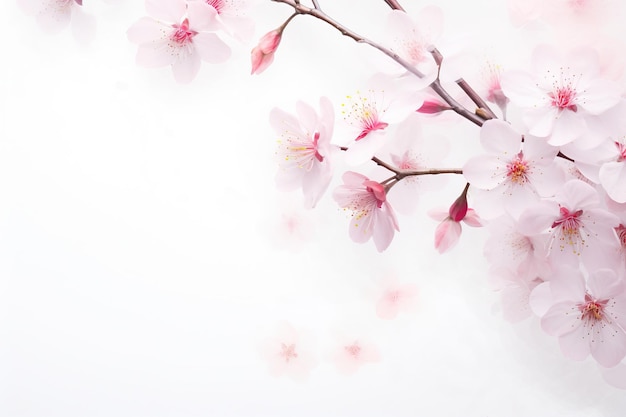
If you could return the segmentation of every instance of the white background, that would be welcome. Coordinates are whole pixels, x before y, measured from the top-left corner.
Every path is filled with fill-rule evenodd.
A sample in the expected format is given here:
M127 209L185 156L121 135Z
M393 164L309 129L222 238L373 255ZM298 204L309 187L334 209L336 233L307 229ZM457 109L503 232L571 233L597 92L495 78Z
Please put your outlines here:
M498 297L488 288L486 263L481 256L485 234L480 230L465 230L461 244L442 257L431 246L436 223L423 214L430 208L450 205L463 183L452 179L446 192L425 197L415 217L400 217L400 232L386 253L377 253L372 242L360 246L348 240L347 219L328 195L314 212L301 211L298 194L284 195L274 189L274 134L268 123L269 110L275 105L292 112L298 99L315 105L320 95L328 95L336 105L368 75L379 54L349 40L311 18L299 17L286 31L274 65L260 76L249 76L249 44L232 44L235 56L224 66L205 65L191 85L176 85L169 69L147 70L134 65L135 46L126 41L125 29L145 14L142 2L85 0L84 10L97 21L94 38L87 42L69 28L57 36L46 34L10 0L0 3L2 56L0 71L0 416L387 416L621 416L626 408L626 394L604 384L592 362L576 363L562 359L555 341L541 334L533 320L513 327L498 314ZM480 54L495 51L523 61L535 41L530 34L509 29L504 1L447 2L440 2L447 12L446 32L481 45ZM310 348L321 360L304 383L271 376L257 347L282 320L313 337ZM359 329L381 349L382 361L365 366L352 376L341 375L325 358L335 328ZM420 288L417 310L388 322L375 315L376 281L390 275ZM361 33L380 33L384 2L325 0L322 7ZM257 22L256 39L289 16L288 7L267 1L250 11ZM462 119L441 129L457 151L476 139L477 129ZM286 215L296 215L314 231L313 236L285 241L280 222ZM417 12L422 3L406 1L407 10Z

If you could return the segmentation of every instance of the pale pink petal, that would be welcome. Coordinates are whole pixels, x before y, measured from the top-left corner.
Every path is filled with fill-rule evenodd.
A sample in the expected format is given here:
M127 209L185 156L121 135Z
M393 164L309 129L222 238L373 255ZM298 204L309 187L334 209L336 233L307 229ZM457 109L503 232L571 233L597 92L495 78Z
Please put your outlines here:
M148 15L168 23L179 23L182 19L186 12L187 4L186 0L145 0L145 7Z
M133 43L138 44L142 44L154 42L155 40L168 38L166 34L164 34L164 30L168 30L168 27L162 23L155 20L149 17L143 17L135 22L126 32L128 40Z
M474 209L470 208L468 208L466 215L463 220L463 222L469 226L474 227L481 227L484 225L482 220L478 215Z
M623 329L613 322L606 322L604 321L593 326L593 333L590 340L591 353L594 358L601 366L608 367L616 366L626 355L626 334Z
M548 139L548 143L553 146L562 146L575 140L585 132L587 127L584 119L574 112L566 109L567 110L562 110L554 122L552 131L550 136Z
M592 114L596 115L604 112L618 104L620 101L620 92L622 89L618 84L607 80L595 79L591 81L584 94L584 101L581 101L580 106Z
M148 44L139 45L136 56L136 61L138 65L149 68L157 68L167 66L173 63L177 56L171 53L171 47L168 40L164 40Z
M493 189L506 180L507 174L506 161L497 155L489 154L484 154L469 159L462 168L463 175L470 184L475 187L486 190Z
M201 66L201 62L199 54L192 48L179 48L181 49L177 59L172 64L172 72L176 81L180 83L189 83L195 78L199 71Z
M547 99L545 93L538 89L535 79L529 74L525 72L510 70L503 73L501 77L501 87L506 97L516 104L522 107L530 107L547 104Z
M210 32L219 30L222 27L217 19L217 13L215 9L207 4L203 1L191 1L187 3L187 13L190 23L190 28L201 33L206 31Z
M506 154L510 157L518 152L521 145L522 135L512 128L510 124L506 122L497 119L493 119L484 123L480 131L480 137L483 148L488 152L500 155L502 154Z
M541 326L544 331L550 335L558 337L574 331L583 325L579 318L579 312L576 306L573 302L562 302L552 306L541 319Z
M435 232L435 248L440 252L438 253L443 253L449 250L457 244L461 235L462 229L460 224L449 219L450 220L445 220L438 225Z
M68 5L67 7L61 8L50 7L46 10L39 13L36 18L38 23L43 30L49 33L57 33L69 26L72 16L72 6Z
M381 131L375 131L371 132L361 139L350 144L350 145L345 153L345 160L348 165L354 166L359 165L368 161L385 145L386 139L385 134Z
M214 64L225 62L231 55L231 50L218 36L212 33L200 32L193 39L193 43L199 56L203 61Z
M589 330L587 326L581 325L572 331L559 337L559 345L564 356L572 360L581 361L587 358L590 353L590 342L593 336L588 335Z
M626 203L626 163L622 162L607 162L600 167L599 174L599 178L602 185L611 199L612 199L619 203Z

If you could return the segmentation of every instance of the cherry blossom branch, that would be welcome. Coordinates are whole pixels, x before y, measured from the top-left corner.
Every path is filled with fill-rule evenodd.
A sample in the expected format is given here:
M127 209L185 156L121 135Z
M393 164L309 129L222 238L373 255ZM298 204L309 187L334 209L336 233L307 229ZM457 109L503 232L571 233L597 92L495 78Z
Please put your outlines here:
M364 43L380 51L395 61L409 72L420 78L425 76L407 61L389 49L356 33L333 19L318 9L304 6L295 0L271 0L273 1L286 4L292 7L296 13L308 15L312 16L328 24L336 29L343 35L352 39L358 43ZM478 126L482 126L484 119L466 109L451 96L441 85L437 78L430 86L455 112L472 122Z
M384 0L392 9L396 10L405 11L401 5L395 0Z
M456 81L457 84L477 106L476 114L486 119L496 119L497 117L488 105L475 91L462 77Z

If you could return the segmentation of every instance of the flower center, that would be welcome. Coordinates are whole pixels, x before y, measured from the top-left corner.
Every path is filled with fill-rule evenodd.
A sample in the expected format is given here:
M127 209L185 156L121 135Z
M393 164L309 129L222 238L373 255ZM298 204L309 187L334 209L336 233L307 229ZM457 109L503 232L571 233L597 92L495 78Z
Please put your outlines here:
M564 207L560 207L560 211L561 215L556 221L554 221L551 227L554 228L560 227L560 228L564 235L570 237L573 235L578 235L581 224L579 217L583 214L583 210L578 210L572 213L568 209Z
M367 97L362 97L359 92L356 93L359 94L358 99L355 99L351 96L346 96L351 102L349 110L342 110L342 114L344 114L344 119L349 123L356 126L361 129L361 131L355 140L357 141L362 139L370 133L377 130L384 130L388 125L388 123L382 121L380 118L379 112L375 102L370 101ZM342 103L342 107L346 108L346 105Z
M560 110L567 109L576 112L577 110L577 105L575 104L576 92L572 87L568 85L568 86L555 88L557 89L549 94L551 101L552 106L559 108Z
M585 303L578 306L578 307L581 312L581 320L589 320L598 321L603 319L604 315L604 308L607 303L607 300L603 300L601 301L593 299L589 294L585 294Z
M351 356L355 358L359 358L357 357L359 356L361 351L361 347L355 342L354 344L348 346L344 346L345 351Z
M289 362L290 360L295 359L299 356L297 354L295 351L295 344L286 345L285 343L281 343L281 349L280 356L284 358L285 362Z
M517 184L522 185L528 181L528 173L529 169L528 162L524 160L522 151L520 151L518 155L512 160L507 164L507 176L512 182Z
M363 183L366 187L366 190L375 198L377 207L381 208L383 203L386 201L386 195L385 191L384 186L377 182L368 180Z
M180 25L173 24L172 26L175 30L170 37L172 41L176 42L180 45L184 45L192 42L192 38L198 33L196 31L190 30L189 25L189 21L186 17Z

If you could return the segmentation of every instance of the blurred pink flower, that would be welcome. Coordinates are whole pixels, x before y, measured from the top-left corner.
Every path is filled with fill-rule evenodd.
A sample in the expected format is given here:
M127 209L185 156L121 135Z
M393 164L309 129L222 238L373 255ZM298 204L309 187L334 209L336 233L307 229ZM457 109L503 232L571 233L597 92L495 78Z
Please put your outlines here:
M308 377L311 370L317 365L317 361L310 350L310 341L307 341L306 337L300 334L288 323L283 322L278 325L274 335L267 339L261 346L261 355L268 363L270 373L274 376L287 376L295 380L304 380Z
M360 367L366 364L378 362L382 359L380 353L376 346L359 338L354 339L344 337L333 350L329 357L339 372L346 375L350 375L356 373Z
M179 83L189 83L196 77L201 65L201 61L212 63L220 63L226 61L230 56L230 49L214 32L221 29L215 9L200 1L170 0L146 0L146 10L151 17L143 17L132 25L127 32L128 40L139 45L136 57L137 63L142 66L152 68L171 66L174 77Z
M94 33L95 20L89 16L82 14L80 6L82 6L82 0L17 0L17 4L25 13L35 16L40 27L45 31L49 33L57 33L69 26L71 22L77 18L83 22L76 23L81 30L80 36L85 37L92 38ZM73 25L75 29L78 27Z
M333 148L330 143L333 131L334 121L334 115L331 101L324 97L320 101L320 111L319 116L312 107L302 102L296 104L297 117L276 108L270 112L270 122L275 131L280 135L277 153L279 168L276 179L279 188L286 190L301 188L305 198L305 206L310 209L315 206L326 190L332 177L331 155Z
M418 290L416 284L406 283L402 283L392 280L383 287L376 303L376 312L379 318L387 320L393 319L397 317L399 313L411 311L416 306Z
M351 211L352 218L349 229L349 234L354 242L363 243L372 238L378 251L382 252L389 246L394 236L394 232L399 230L395 214L392 208L387 201L385 187L380 183L370 180L365 176L356 172L348 171L342 177L344 184L336 188L333 194L334 199L343 209Z

